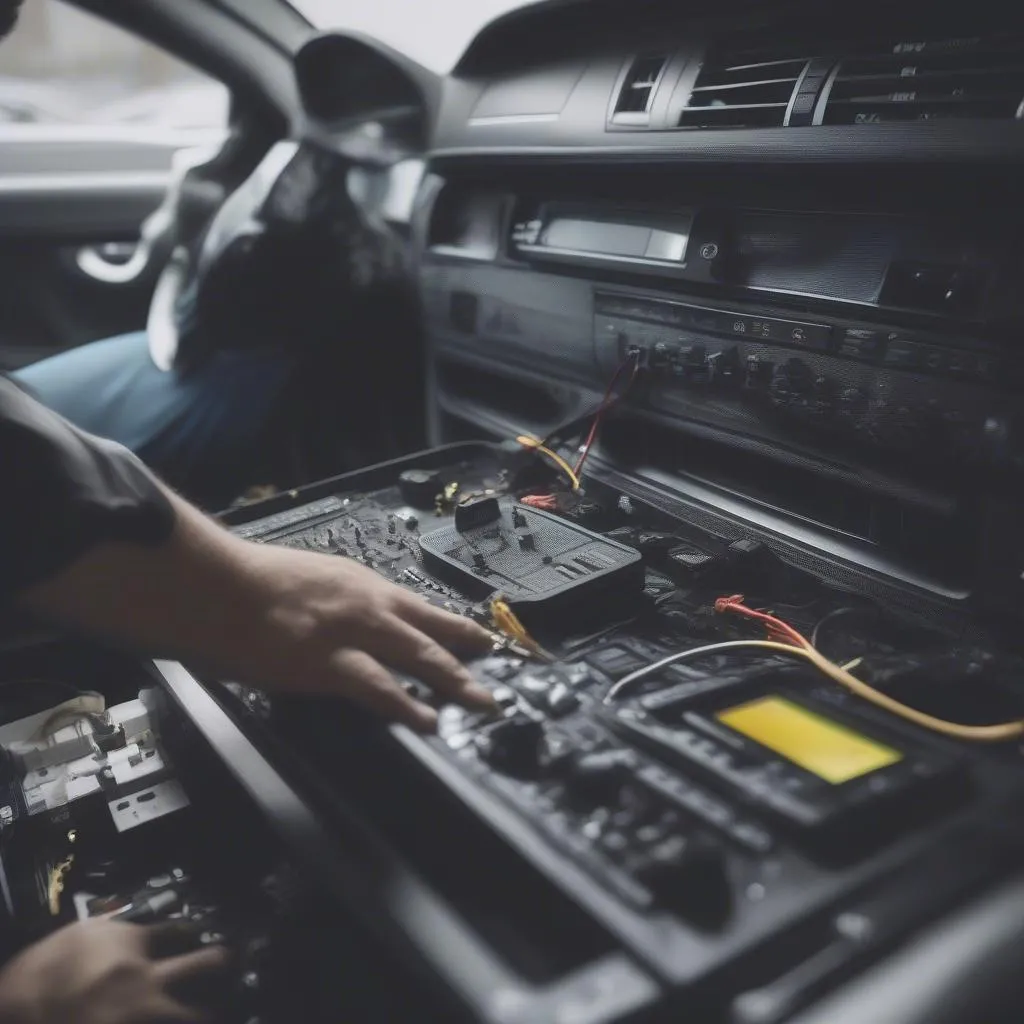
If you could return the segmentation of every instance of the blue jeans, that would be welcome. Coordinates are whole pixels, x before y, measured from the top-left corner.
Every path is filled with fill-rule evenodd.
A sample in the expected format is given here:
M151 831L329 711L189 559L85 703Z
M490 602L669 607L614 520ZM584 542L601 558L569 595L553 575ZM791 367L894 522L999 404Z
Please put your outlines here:
M203 366L186 374L160 372L150 359L145 333L138 332L88 344L23 368L12 375L48 406L87 432L119 441L146 461L154 470L193 499L211 506L227 503L250 484L268 482L246 476L257 471L259 450L268 423L279 403L293 368L291 359L281 352L233 351L215 353Z

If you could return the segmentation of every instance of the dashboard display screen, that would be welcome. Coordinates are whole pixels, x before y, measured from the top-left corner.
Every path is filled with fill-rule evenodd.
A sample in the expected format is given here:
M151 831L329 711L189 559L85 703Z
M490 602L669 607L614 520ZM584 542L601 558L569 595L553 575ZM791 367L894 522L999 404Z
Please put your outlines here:
M682 262L686 253L689 234L677 226L673 229L624 220L619 222L564 216L556 216L549 221L542 232L541 243L544 247L584 254L675 262Z
M898 751L860 734L784 698L771 695L716 713L715 717L724 725L769 749L816 776L832 784L840 784L901 761L904 755Z

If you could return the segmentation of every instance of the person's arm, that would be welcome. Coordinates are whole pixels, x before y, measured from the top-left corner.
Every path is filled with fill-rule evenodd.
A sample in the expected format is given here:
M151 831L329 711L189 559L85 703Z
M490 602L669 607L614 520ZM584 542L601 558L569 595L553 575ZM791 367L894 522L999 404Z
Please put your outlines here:
M129 454L84 435L19 393L0 419L0 455L5 435L36 456L36 469L27 458L13 461L12 495L20 492L28 508L18 513L32 540L19 548L0 515L0 563L7 558L18 586L13 600L40 616L147 654L189 660L223 676L263 687L350 696L384 715L425 730L434 727L436 713L408 696L388 670L408 672L448 698L490 708L490 697L475 685L452 651L484 651L491 641L488 632L468 620L442 611L347 559L243 542L165 489Z
M153 548L130 544L100 544L57 576L24 592L21 602L35 613L136 649L192 661L223 676L268 688L350 696L385 716L428 730L435 724L436 713L411 699L387 669L405 671L452 700L489 706L489 698L450 651L481 651L490 645L490 634L470 620L441 611L349 559L251 543L238 539L175 496L169 497L177 519L170 539Z

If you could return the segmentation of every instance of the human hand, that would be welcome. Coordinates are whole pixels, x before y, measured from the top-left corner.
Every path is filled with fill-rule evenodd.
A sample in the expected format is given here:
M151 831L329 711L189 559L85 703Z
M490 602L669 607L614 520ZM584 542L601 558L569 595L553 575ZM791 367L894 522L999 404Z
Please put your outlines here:
M485 629L466 618L442 611L350 559L261 545L250 552L251 569L258 578L252 592L260 596L263 609L244 637L249 651L240 653L248 681L274 689L346 696L382 715L421 730L432 730L436 724L436 711L415 700L397 683L389 670L403 672L425 683L446 699L487 710L495 708L489 692L478 686L452 652L479 653L489 649L493 639Z
M208 1019L202 1012L181 1002L183 989L223 970L229 961L226 949L210 946L188 953L159 959L162 945L183 934L181 928L170 923L148 927L102 919L92 919L65 927L33 945L9 962L0 973L0 1024L200 1024Z
M173 537L154 549L132 544L98 545L56 577L23 593L23 605L39 615L154 656L170 657L200 666L212 674L270 690L345 696L380 714L426 732L436 727L436 712L410 696L388 671L403 672L427 684L443 698L491 711L495 706L490 695L476 684L452 652L483 653L491 646L491 634L468 619L442 611L350 559L243 541L219 527L172 494L177 520Z

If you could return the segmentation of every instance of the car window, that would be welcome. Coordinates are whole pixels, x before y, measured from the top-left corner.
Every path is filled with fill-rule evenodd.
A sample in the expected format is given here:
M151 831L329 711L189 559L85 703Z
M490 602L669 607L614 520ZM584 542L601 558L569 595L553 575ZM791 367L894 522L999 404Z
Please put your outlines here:
M29 0L22 8L16 29L0 49L0 133L6 125L81 125L138 127L188 131L226 128L230 99L226 88L163 51L93 15L77 10L58 0Z
M526 6L529 0L434 0L428 3L421 0L373 0L372 4L360 0L290 0L291 4L315 26L322 29L333 28L355 30L368 34L438 73L448 73L477 33L490 21L515 8Z

